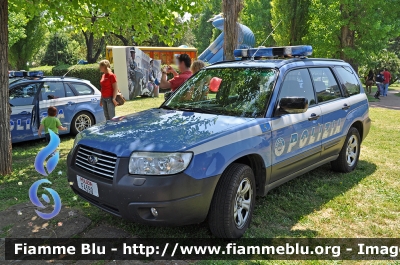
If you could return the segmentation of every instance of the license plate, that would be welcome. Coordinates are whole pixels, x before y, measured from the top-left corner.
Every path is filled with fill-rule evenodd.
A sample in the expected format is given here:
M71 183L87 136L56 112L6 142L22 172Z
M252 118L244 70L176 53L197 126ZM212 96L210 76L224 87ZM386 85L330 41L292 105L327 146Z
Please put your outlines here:
M93 182L94 181L89 180L77 175L77 183L79 188L84 191L88 193L97 197L99 197L97 183Z

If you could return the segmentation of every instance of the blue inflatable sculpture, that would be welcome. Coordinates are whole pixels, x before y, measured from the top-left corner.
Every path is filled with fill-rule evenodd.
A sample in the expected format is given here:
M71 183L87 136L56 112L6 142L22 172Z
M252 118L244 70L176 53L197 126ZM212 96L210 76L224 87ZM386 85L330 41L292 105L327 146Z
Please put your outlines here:
M224 36L224 32L222 32L210 46L206 50L202 52L198 59L211 64L216 62L223 61L223 50ZM246 26L238 23L239 27L238 44L238 49L245 49L252 48L255 44L255 37L253 32ZM223 31L224 25L224 18L216 18L212 23L214 27Z

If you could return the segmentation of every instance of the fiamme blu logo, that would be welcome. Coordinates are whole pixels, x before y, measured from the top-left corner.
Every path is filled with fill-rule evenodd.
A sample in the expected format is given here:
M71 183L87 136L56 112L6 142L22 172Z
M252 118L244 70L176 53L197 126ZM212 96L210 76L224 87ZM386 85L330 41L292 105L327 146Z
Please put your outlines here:
M44 176L46 176L52 172L58 164L59 158L59 153L57 149L60 143L60 139L53 131L49 130L50 137L50 141L48 145L39 152L36 157L34 165L37 172ZM44 188L51 196L54 202L54 208L52 212L48 213L44 213L38 210L35 210L38 216L44 219L50 219L58 215L61 209L61 200L59 194L54 190L50 188L44 187ZM29 190L29 197L32 203L39 208L43 209L47 208L43 204L38 197L38 190L41 184L53 184L47 179L41 179L32 184ZM48 205L51 201L49 196L43 193L41 197Z

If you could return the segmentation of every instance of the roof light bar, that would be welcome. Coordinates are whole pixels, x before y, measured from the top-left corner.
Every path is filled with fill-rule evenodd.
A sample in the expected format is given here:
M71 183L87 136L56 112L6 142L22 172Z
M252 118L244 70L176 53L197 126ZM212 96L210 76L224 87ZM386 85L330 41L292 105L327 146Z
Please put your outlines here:
M42 71L9 71L9 77L43 77L43 75L44 75Z
M267 58L276 57L297 57L308 56L312 55L312 50L313 52L312 46L308 45L302 45L298 46L293 46L271 47L264 47L245 49L238 49L234 51L234 56L240 58L250 58L269 57Z

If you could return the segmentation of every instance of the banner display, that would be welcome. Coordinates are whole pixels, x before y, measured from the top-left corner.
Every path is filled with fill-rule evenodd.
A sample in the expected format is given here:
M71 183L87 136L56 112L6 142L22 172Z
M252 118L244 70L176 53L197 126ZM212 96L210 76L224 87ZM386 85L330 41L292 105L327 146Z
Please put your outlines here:
M138 48L125 46L123 47L118 47L114 46L112 50L114 66L114 70L117 77L119 89L120 89L125 98L131 100L139 96L151 96L153 91L150 91L148 85L149 81L150 67L150 57Z

